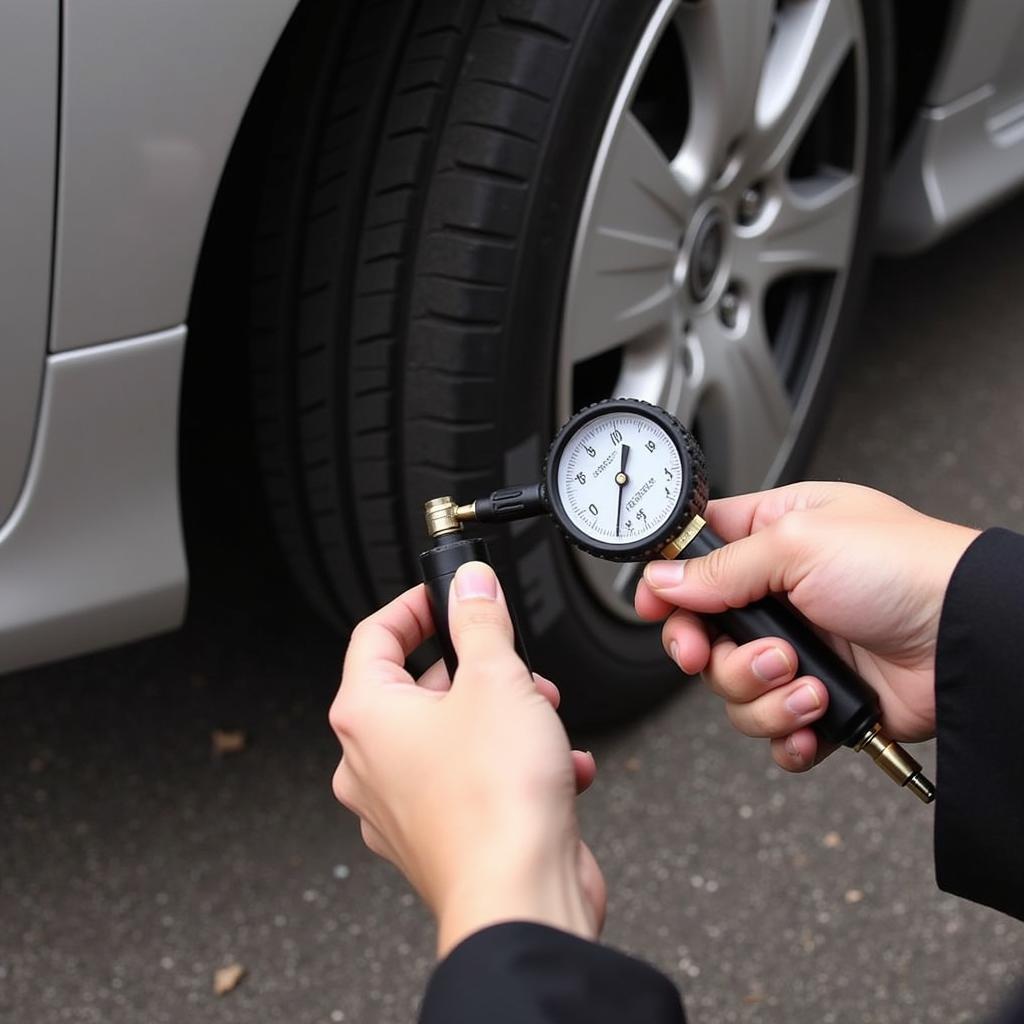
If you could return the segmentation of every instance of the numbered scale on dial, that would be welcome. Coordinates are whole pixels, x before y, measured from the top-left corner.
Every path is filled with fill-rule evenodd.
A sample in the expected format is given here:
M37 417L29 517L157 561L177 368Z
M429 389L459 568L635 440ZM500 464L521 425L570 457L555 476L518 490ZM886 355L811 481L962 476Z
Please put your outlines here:
M596 404L577 414L565 425L553 443L546 466L546 491L554 518L575 545L599 557L620 561L631 561L652 556L681 531L706 504L707 486L700 450L687 430L667 412L637 400L617 399Z

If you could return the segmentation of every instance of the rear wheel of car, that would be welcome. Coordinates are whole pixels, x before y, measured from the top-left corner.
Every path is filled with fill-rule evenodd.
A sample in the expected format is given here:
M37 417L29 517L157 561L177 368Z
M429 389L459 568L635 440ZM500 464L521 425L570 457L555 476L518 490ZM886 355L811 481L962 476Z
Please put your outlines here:
M415 581L425 499L449 493L465 501L505 484L537 480L546 445L561 419L578 406L614 394L646 398L676 411L700 433L718 490L732 491L777 481L797 470L813 438L843 335L850 327L866 263L885 146L889 85L885 7L869 0L636 0L433 0L429 3L364 2L347 18L311 19L296 54L267 172L253 275L253 382L259 446L268 496L286 554L306 595L327 618L344 626ZM490 533L498 571L521 620L535 669L559 681L567 720L582 727L613 723L651 704L679 682L661 651L656 628L637 623L628 606L633 576L568 552L548 522L536 521Z

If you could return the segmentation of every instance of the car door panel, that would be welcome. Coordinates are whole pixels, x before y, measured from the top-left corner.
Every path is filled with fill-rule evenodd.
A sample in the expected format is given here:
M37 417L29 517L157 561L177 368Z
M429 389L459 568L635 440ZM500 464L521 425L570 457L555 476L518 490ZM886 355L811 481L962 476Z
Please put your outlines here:
M260 75L296 4L296 0L76 0L65 4L63 142L52 350L59 351L132 336L182 323L186 315L197 258L225 160Z

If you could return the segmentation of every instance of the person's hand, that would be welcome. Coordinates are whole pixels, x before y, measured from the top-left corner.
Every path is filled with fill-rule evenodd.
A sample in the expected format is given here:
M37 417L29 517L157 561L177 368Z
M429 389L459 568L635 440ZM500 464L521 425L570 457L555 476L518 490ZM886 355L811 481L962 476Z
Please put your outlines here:
M649 564L636 592L636 611L647 620L666 619L662 642L671 658L688 674L703 672L713 691L725 699L728 716L737 729L747 735L770 738L774 760L786 770L805 771L828 753L810 727L824 712L829 696L819 679L796 676L796 656L790 644L778 638L765 638L740 646L721 636L713 642L695 613L712 613L746 605L768 594L783 595L879 693L886 732L896 740L916 741L933 736L935 729L935 651L943 598L954 568L978 532L931 518L876 490L847 484L805 483L709 503L706 519L728 545L702 558Z
M404 668L405 659L434 631L423 586L411 590L356 626L349 646L341 685L329 719L345 751L334 777L334 795L361 819L363 838L369 847L398 867L437 916L439 952L443 955L475 930L504 920L531 920L594 939L604 922L605 884L592 854L579 837L574 796L592 782L596 769L591 754L572 750L557 714L558 691L551 682L531 674L514 651L512 627L497 578L488 566L473 562L458 569L450 599L450 627L460 664L452 687L441 662L416 682Z

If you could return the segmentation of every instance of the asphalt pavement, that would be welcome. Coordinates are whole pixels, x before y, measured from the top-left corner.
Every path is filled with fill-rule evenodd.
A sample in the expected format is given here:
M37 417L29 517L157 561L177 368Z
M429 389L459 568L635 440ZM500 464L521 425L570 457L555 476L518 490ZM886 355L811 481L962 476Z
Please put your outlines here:
M259 596L248 605L200 593L185 631L123 649L0 679L0 1020L13 1022L256 1022L388 1024L411 1021L432 962L432 927L402 880L363 849L354 822L333 803L329 781L337 752L325 720L343 652L338 640L293 609L290 598ZM600 780L582 800L584 830L608 876L611 894L606 940L653 960L682 986L692 1021L819 1024L983 1021L1024 976L1024 925L936 891L932 864L930 811L893 787L863 759L843 751L808 776L789 777L772 767L765 747L731 733L716 701L692 684L645 722L594 743ZM1024 529L1024 200L1017 199L922 258L877 266L865 315L811 474L878 485L933 513L974 523ZM213 994L214 971L235 964L245 971L232 992Z

